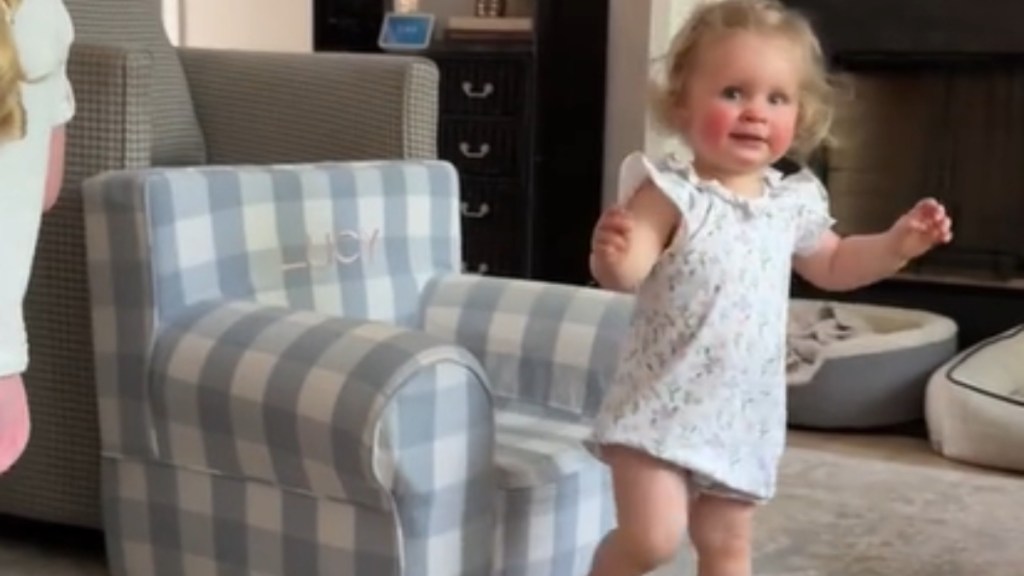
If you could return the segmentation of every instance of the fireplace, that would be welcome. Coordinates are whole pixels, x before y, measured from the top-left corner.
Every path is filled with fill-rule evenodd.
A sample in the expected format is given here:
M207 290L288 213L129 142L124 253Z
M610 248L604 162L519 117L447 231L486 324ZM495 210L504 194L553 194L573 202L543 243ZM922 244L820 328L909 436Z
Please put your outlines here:
M920 198L931 196L944 202L954 219L954 241L915 262L894 280L848 296L852 299L920 306L951 315L961 324L962 343L971 343L1024 320L1024 236L1020 222L1024 216L1024 28L1024 0L787 0L810 17L818 31L841 88L835 128L837 143L825 150L816 166L828 188L839 232L846 233L882 231Z
M836 123L837 144L827 151L822 167L840 232L851 233L881 231L920 197L936 197L946 206L955 223L954 241L922 258L906 271L924 279L1019 285L1024 287L1024 234L1020 233L1024 206L1024 65L1012 62L982 62L968 64L920 65L904 70L889 67L851 68L843 76L851 95L838 109Z

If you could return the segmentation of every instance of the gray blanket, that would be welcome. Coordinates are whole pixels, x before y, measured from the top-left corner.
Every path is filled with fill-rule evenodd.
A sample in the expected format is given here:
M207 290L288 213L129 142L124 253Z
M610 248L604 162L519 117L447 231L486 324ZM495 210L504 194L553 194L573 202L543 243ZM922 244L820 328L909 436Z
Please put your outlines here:
M787 332L787 381L789 385L801 385L809 382L823 363L822 353L827 346L834 342L845 340L872 333L870 325L856 314L831 302L816 302L809 305L790 308Z

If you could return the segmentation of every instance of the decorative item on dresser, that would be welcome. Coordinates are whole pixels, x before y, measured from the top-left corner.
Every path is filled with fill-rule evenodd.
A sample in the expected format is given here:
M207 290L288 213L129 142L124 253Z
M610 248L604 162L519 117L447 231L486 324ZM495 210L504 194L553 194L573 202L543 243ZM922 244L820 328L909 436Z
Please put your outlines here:
M475 5L475 14L479 17L501 17L505 15L505 0L476 0Z
M438 40L420 55L436 62L441 76L438 154L458 167L461 182L465 268L470 272L586 285L590 279L587 261L590 232L601 206L608 26L608 0L536 0L530 17L533 22L526 31L512 19L492 41L478 28L463 30L459 36L473 40ZM343 30L379 26L383 11L364 9L358 15L351 0L314 0L315 26L314 48L318 51L366 50L357 36L347 41ZM361 18L377 24L350 22ZM422 11L430 8L427 2L420 2ZM455 17L451 22L466 21L466 17Z

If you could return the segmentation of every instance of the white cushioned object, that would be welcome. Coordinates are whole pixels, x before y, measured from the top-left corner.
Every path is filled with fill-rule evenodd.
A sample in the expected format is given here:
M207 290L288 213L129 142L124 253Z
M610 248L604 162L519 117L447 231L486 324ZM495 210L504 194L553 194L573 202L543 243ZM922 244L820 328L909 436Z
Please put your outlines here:
M926 395L926 416L932 447L947 458L977 465L1024 472L1024 324L986 340L958 354L934 373L929 382Z

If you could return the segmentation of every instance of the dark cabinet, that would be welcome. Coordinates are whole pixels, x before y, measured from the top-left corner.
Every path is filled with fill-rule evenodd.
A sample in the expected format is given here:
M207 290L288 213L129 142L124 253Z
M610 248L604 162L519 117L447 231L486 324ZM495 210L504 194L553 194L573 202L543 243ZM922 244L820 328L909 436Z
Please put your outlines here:
M436 62L441 75L438 139L438 156L453 163L460 173L464 268L468 272L586 285L591 280L587 266L590 234L601 207L604 141L608 0L537 0L534 12L534 38L527 42L437 42L422 55ZM332 25L317 25L316 50L344 50L343 42L331 36L331 27L340 28L340 15L354 15L357 2L342 10L345 0L317 0L316 14L335 14Z
M503 276L532 277L535 270L532 235L534 182L533 158L534 108L536 101L531 74L534 67L534 55L531 46L476 46L473 50L463 44L436 46L429 55L438 65L441 77L441 88L438 149L440 157L454 163L460 175L464 270L468 272Z

